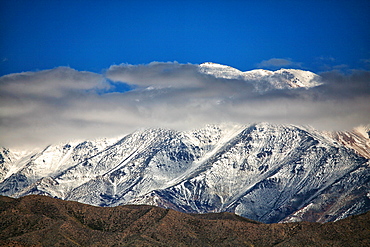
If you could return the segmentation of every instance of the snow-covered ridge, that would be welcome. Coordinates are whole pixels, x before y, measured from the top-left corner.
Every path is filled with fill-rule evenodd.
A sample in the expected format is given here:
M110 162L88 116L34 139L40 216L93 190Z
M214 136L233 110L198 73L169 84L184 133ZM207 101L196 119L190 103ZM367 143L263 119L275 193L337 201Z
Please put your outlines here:
M240 80L245 81L248 83L252 83L255 87L256 91L266 91L274 89L297 88L309 88L317 86L322 84L320 81L321 77L318 75L309 71L305 71L296 69L281 69L276 71L272 71L261 69L257 69L243 72L230 66L224 65L208 62L199 65L199 70L201 73L213 76L217 78L232 79Z
M188 131L179 131L164 129L149 129L139 130L119 139L71 142L49 146L42 150L31 153L16 153L6 149L0 150L0 176L0 194L16 197L32 194L39 194L101 206L115 206L125 204L150 204L192 213L200 213L230 211L255 220L267 222L306 220L325 222L364 212L370 210L370 182L368 178L370 174L369 160L354 150L358 147L364 148L364 142L368 142L367 129L361 128L357 130L357 137L349 138L351 146L343 144L329 134L324 134L311 128L292 125L277 125L265 123L243 125L237 124L208 125L202 128Z

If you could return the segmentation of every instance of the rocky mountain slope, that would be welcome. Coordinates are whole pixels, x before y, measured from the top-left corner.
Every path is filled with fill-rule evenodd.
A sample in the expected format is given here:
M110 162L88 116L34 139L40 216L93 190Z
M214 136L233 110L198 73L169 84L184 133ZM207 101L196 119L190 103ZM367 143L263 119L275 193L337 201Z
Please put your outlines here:
M201 129L189 131L179 131L160 129L139 130L120 139L73 142L49 146L40 151L20 152L3 149L0 157L1 167L0 194L15 197L38 194L100 206L115 206L129 204L148 204L190 213L231 212L255 220L267 223L300 221L302 220L320 222L334 221L370 210L370 177L369 160L350 146L344 145L331 135L308 128L291 125L276 125L264 123L246 125L229 124L217 125L209 125Z
M149 206L134 206L136 205L103 208L41 196L28 196L17 199L0 196L0 246L7 246L296 246L370 246L370 213L349 217L343 220L323 224L303 222L268 225L246 219L230 213L205 214L201 215L186 214L172 210Z
M351 131L343 131L327 132L326 134L345 146L352 149L357 153L362 156L368 159L370 159L370 126L360 126Z

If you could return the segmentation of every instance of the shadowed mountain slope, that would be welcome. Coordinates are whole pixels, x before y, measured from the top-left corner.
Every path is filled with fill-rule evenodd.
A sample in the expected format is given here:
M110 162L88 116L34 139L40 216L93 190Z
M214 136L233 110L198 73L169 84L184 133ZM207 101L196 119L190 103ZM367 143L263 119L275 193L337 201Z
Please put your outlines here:
M32 195L16 199L0 196L0 246L7 246L370 246L370 213L357 216L351 216L343 220L323 224L302 222L294 223L264 224L241 217L231 213L216 213L199 215L182 213L177 211L150 206L134 205L102 208L43 196Z

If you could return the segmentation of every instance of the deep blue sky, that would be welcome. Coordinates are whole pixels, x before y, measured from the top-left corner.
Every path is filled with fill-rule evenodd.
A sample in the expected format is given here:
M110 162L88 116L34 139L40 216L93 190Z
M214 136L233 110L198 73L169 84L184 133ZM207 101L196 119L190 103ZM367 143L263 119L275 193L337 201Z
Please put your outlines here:
M0 75L25 71L49 69L59 66L69 66L74 69L91 71L100 73L113 64L145 64L154 61L177 61L181 63L199 63L210 61L229 65L244 71L260 67L272 69L280 67L272 65L278 60L269 60L275 58L291 62L281 67L299 67L316 72L334 69L370 69L370 0L306 1L266 1L262 0L250 1L225 0L221 1L188 1L92 0L88 1L76 0L71 1L53 0L0 0Z

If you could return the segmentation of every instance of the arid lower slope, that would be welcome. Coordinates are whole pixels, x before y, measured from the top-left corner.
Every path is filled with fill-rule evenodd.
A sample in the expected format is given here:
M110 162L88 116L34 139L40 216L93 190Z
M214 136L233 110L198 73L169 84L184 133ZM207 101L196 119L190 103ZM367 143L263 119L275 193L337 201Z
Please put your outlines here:
M145 206L135 205L112 207L98 207L42 196L32 195L16 199L0 196L0 246L7 246L370 246L370 213L349 217L343 220L323 224L305 222L264 224L241 217L231 213L198 214L188 214L152 206Z

